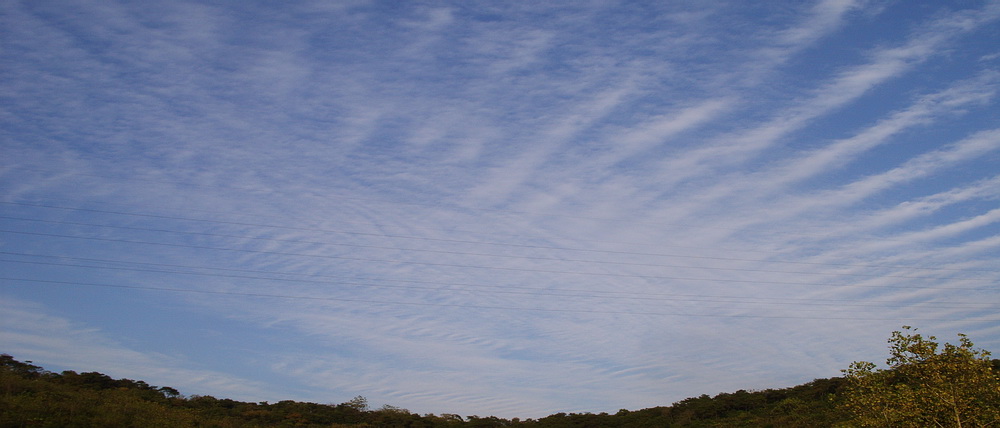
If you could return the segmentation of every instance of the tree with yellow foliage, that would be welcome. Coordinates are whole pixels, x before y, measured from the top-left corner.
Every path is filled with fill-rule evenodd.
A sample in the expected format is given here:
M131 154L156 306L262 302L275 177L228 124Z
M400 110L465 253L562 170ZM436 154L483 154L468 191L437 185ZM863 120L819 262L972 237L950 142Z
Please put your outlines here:
M959 345L946 343L941 347L934 336L923 337L909 326L903 326L905 332L895 331L889 340L891 357L887 359L888 369L877 369L875 364L863 361L854 362L844 372L848 384L840 398L842 407L855 416L852 423L868 427L1000 427L1000 380L987 351L974 348L970 339L960 333Z

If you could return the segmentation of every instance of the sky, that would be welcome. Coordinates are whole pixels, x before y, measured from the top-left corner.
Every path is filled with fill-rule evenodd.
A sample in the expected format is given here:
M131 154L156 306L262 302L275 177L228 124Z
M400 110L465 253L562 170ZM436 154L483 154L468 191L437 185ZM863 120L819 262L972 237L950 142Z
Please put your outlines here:
M250 401L342 403L361 395L374 407L387 404L419 413L535 418L559 412L606 412L664 406L691 396L791 386L839 374L854 360L885 362L889 334L907 324L952 344L962 332L981 348L1000 353L1000 1L567 1L533 2L453 1L6 1L0 3L0 351L52 370L93 371L179 389L181 393Z

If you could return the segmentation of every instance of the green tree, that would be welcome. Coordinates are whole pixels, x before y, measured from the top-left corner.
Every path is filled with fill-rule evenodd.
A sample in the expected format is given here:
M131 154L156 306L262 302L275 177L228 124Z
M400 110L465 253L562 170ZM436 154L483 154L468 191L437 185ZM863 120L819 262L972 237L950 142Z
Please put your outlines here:
M1000 381L986 350L974 349L972 341L960 333L958 345L946 343L941 347L934 336L924 337L908 326L903 326L906 332L894 331L889 341L891 354L887 361L888 369L878 369L874 363L862 361L852 363L845 371L846 387L840 398L841 405L854 416L853 423L863 426L893 427L980 427L1000 425Z
M369 410L368 400L363 396L359 395L347 402L343 403L344 406L351 408L360 412L364 412Z

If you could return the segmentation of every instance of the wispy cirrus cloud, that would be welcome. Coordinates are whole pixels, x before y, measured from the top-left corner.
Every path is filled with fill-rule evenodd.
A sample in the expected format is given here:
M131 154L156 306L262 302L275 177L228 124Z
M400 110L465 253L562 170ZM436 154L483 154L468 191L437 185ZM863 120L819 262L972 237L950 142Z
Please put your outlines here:
M1000 14L997 1L963 6L826 0L803 4L624 5L606 2L533 5L407 4L389 8L364 2L275 6L263 4L5 4L1 117L5 162L0 162L1 257L7 272L0 297L13 313L35 313L3 327L16 358L137 377L198 393L271 400L345 401L357 395L422 412L534 417L562 411L611 411L654 406L705 393L784 386L838 373L850 360L879 359L886 334L905 322L944 338L963 330L988 347L995 345L997 200L996 76L989 30ZM71 358L73 347L87 348L86 358Z
M712 203L728 198L738 199L743 195L751 195L755 198L773 197L780 192L785 192L802 181L843 167L853 162L875 147L892 141L892 137L915 127L927 126L937 120L946 120L956 114L960 114L970 107L982 106L992 99L996 91L996 74L990 73L962 83L938 93L920 97L915 103L880 120L873 125L848 138L834 141L817 149L803 152L800 156L783 160L777 165L769 165L768 169L752 173L737 180L735 184L729 181L717 184L713 188L704 190L698 199L702 205L712 207ZM948 157L940 153L933 153L918 163L925 163L935 161L946 162ZM823 206L836 199L829 199L829 193L818 197L824 201L818 205ZM927 167L910 166L910 169L923 170ZM864 185L860 184L851 185L856 188ZM815 205L811 201L802 205ZM873 177L869 183L879 180Z
M224 394L234 398L253 401L270 395L265 384L216 371L194 369L191 362L167 355L131 349L96 328L87 326L50 313L49 309L33 302L8 298L2 300L4 332L0 332L0 340L4 345L4 352L15 356L30 355L46 364L45 369L59 368L80 372L99 371L117 378L129 378L150 383L180 388L191 394Z
M929 27L940 30L917 34L913 39L898 47L879 49L871 55L873 62L852 67L839 73L829 82L816 89L812 96L785 109L760 126L716 138L717 143L691 150L664 162L660 170L669 171L670 180L681 180L688 174L704 173L709 164L747 160L778 142L790 133L797 131L819 117L856 100L877 85L901 74L935 53L936 49L948 40L997 18L996 13L985 13L973 20L967 12L940 19Z

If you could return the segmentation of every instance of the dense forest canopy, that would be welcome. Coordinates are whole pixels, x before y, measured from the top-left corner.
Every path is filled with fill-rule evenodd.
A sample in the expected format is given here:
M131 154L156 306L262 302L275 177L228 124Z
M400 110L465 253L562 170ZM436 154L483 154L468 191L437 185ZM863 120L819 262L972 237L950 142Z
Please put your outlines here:
M0 405L3 427L42 426L60 427L85 426L117 426L172 427L195 426L224 427L329 427L352 426L379 427L499 427L503 426L568 427L715 426L756 421L788 426L811 421L830 423L843 419L828 398L842 387L842 378L822 379L791 388L751 392L747 391L689 398L669 406L630 411L624 409L614 414L559 413L535 420L508 419L450 414L420 415L392 406L371 409L361 396L340 404L324 404L290 401L252 403L199 395L184 396L171 387L158 387L139 380L115 379L98 372L50 372L28 362L21 362L6 354L0 357Z
M115 379L103 373L66 371L54 373L6 354L0 355L0 427L116 427L120 426L163 427L488 427L602 427L859 426L904 427L935 426L982 427L1000 425L1000 360L989 360L989 352L975 348L968 338L960 334L960 343L939 345L934 336L924 337L908 329L892 333L887 369L878 369L870 362L854 362L842 377L817 380L789 388L734 392L688 398L670 405L633 411L623 409L614 414L558 413L537 419L502 418L445 414L418 414L388 405L373 410L361 395L338 405L290 401L253 403L199 395L185 396L172 387L151 385L141 380Z

